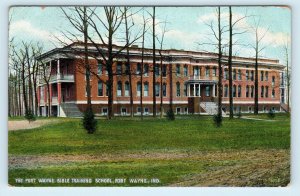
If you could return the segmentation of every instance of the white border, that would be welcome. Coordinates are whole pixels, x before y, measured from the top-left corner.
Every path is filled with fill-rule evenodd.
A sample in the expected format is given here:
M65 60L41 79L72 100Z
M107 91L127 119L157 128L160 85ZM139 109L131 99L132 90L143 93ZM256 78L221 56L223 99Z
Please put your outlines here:
M300 122L297 118L300 113L300 106L296 99L300 97L300 93L296 87L300 85L300 81L296 76L300 71L300 56L300 43L299 39L300 29L300 2L293 0L242 0L238 1L232 0L188 0L184 1L180 0L149 0L143 3L137 0L130 0L126 1L116 0L103 0L99 1L93 0L87 0L83 1L79 0L41 0L37 2L36 0L2 0L0 3L0 29L2 29L0 41L1 45L0 52L1 69L0 76L1 80L0 85L2 92L2 96L0 96L0 120L0 184L0 195L8 195L12 196L19 195L27 196L41 195L45 196L60 195L71 195L75 196L86 195L146 195L144 196L153 195L217 195L228 196L241 195L245 196L250 195L261 196L259 195L286 196L292 196L300 194ZM294 65L292 68L292 98L293 102L292 109L292 131L291 136L292 150L292 162L291 183L288 187L282 188L208 188L210 187L199 188L195 187L177 188L162 187L158 188L97 188L99 187L85 188L78 187L72 188L20 188L8 186L8 173L7 168L8 164L7 139L7 83L7 65L8 53L7 49L8 43L8 34L7 30L8 18L8 8L12 5L37 5L81 5L85 4L96 5L105 5L109 4L124 5L187 5L226 5L230 4L235 5L290 5L292 9L292 64Z

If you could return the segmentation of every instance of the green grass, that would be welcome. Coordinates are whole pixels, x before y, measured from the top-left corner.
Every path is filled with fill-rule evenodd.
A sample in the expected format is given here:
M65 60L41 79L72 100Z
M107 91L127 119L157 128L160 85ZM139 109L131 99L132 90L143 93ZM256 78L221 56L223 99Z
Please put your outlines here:
M164 119L158 119L146 118L143 122L138 118L119 118L108 121L102 119L98 120L98 127L95 134L87 134L82 127L80 119L61 119L61 123L45 126L31 130L13 131L9 132L9 156L30 155L98 155L109 154L116 155L150 153L187 153L205 152L212 153L222 151L228 152L232 151L271 150L290 149L290 118L283 114L277 114L273 122L239 119L230 120L225 118L222 128L215 128L211 116L177 116L175 121L168 121ZM214 166L224 166L236 163L238 159L229 159L224 162L201 161L185 158L173 160L150 160L146 159L119 161L95 161L69 162L65 164L45 164L30 168L9 168L9 183L13 185L26 186L35 184L16 184L14 179L20 177L44 178L48 177L55 178L62 177L66 178L79 177L86 177L95 178L100 177L113 178L117 177L124 178L136 177L159 178L161 182L157 184L130 184L132 186L161 186L176 182L189 175L204 172ZM119 186L114 184L92 184L98 186ZM77 184L81 186L92 186L84 184ZM279 183L286 180L280 178ZM120 186L128 186L130 185L126 183ZM70 184L63 184L63 186L70 186ZM60 186L62 184L53 184Z

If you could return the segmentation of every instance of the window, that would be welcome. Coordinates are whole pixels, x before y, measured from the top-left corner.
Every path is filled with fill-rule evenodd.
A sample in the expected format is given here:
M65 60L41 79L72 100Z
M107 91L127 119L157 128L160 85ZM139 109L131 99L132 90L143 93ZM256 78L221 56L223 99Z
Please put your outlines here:
M238 71L238 80L241 80L242 76L240 68Z
M143 72L144 70L144 76L148 76L149 69L149 65L147 64L145 64L144 67Z
M139 82L137 82L137 93L136 91L137 95L135 96L140 96L141 90L141 83Z
M275 76L272 76L272 86L276 85L275 84Z
M121 115L126 115L127 113L127 109L125 108L121 108Z
M241 97L241 86L239 84L238 89L238 97Z
M188 107L185 107L184 110L184 114L188 114Z
M251 86L251 98L255 97L254 96L254 86Z
M147 115L149 114L149 110L146 106L144 109L144 114Z
M261 71L261 81L264 81L264 73L265 72Z
M178 81L176 84L176 96L179 97L180 95L180 83Z
M266 71L265 74L265 81L268 81L268 71Z
M102 115L107 115L108 113L108 109L106 108L102 108Z
M117 96L122 96L122 83L120 80L117 84Z
M141 110L142 112L141 107L137 107L137 113L140 114L141 114Z
M126 81L125 84L125 96L129 96L129 92L130 86L128 81Z
M249 86L247 84L246 89L246 97L249 97Z
M117 75L121 75L122 73L122 65L123 64L119 63L117 65Z
M163 93L162 91L164 97L166 97L166 91L167 87L166 83L163 83L162 89Z
M102 75L102 72L103 66L99 61L98 63L98 75Z
M193 75L196 76L200 76L200 71L199 66L194 66L193 69Z
M234 68L233 73L233 80L236 80L236 70Z
M160 85L161 84L157 83L155 85L155 96L158 97L160 96Z
M184 96L187 96L187 84L184 84Z
M160 74L160 68L158 64L156 64L155 67L155 76L159 76Z
M182 108L178 107L176 109L176 114L180 114L181 113L181 109Z
M145 82L144 85L144 96L148 96L149 95L148 91L149 93L149 87L148 82Z
M225 85L224 90L224 97L228 97L228 87L229 86Z
M215 67L213 67L213 76L216 77L217 75L217 68Z
M188 76L188 68L186 64L184 67L184 76Z
M205 90L205 94L207 97L210 96L210 86L206 86Z
M139 74L137 75L141 74L141 64L139 62L137 65L136 74Z
M224 71L224 79L226 79L227 81L228 77L228 70L226 68Z
M252 70L251 69L250 76L251 81L254 81L254 71Z
M166 65L162 65L162 76L165 77L166 77L166 71L167 73Z
M250 113L252 112L252 107L248 107L249 114Z
M180 74L180 64L177 64L176 67L176 75L179 76Z
M98 96L103 96L103 85L102 81L98 81Z
M272 92L272 98L275 98L275 89L273 87Z
M264 86L261 86L261 97L264 97Z
M268 94L270 94L268 92L269 88L270 87L266 86L265 93L265 97L268 98Z
M217 84L216 86L215 84L215 96L217 96L218 88Z
M208 67L206 67L205 76L208 77L209 77L210 73L210 68Z
M249 70L246 70L246 80L249 80Z
M236 85L233 85L233 87L232 91L233 95L231 96L236 97Z

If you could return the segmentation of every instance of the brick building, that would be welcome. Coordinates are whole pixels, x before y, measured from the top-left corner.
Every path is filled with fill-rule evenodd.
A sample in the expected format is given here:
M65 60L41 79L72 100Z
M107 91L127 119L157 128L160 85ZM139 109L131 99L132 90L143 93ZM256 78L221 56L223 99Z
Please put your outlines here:
M213 53L177 50L171 49L162 51L162 68L160 64L161 58L157 50L156 72L153 74L153 58L151 49L145 49L144 54L143 78L142 83L140 78L142 68L141 63L141 48L133 45L130 49L130 70L132 74L133 114L139 115L141 111L140 104L140 89L143 93L143 111L145 115L152 115L153 97L156 96L157 112L160 113L160 104L162 95L164 111L166 113L171 103L176 114L197 114L201 113L208 114L216 114L218 90L218 71L217 54ZM83 46L77 42L66 47L54 49L42 55L37 59L51 66L50 91L51 113L55 116L79 116L86 106L85 71L82 65L82 55ZM259 85L259 112L265 112L270 110L281 111L285 101L284 66L279 64L279 60L271 59L259 59L258 77ZM235 56L233 60L233 100L235 112L254 112L254 65L255 59ZM125 64L126 56L124 51L119 54L113 65L114 78L113 87L113 110L115 115L130 115L130 98L128 68ZM108 99L105 82L108 78L102 59L97 53L94 47L90 44L89 51L92 57L88 58L93 70L91 76L91 89L93 110L98 115L106 115ZM223 109L225 113L229 112L229 98L227 57L223 57ZM39 85L39 106L41 114L45 115L48 109L47 88L44 81L40 78ZM152 90L153 86L152 75L156 73L156 92L154 96ZM117 51L120 47L114 46L113 50ZM98 74L100 80L93 74Z

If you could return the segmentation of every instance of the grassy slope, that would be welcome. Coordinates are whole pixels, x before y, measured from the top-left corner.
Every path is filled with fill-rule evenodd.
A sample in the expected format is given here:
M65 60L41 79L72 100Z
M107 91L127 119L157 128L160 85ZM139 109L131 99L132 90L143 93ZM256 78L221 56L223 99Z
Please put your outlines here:
M172 122L164 120L156 120L148 119L143 121L135 120L99 120L99 126L96 134L88 135L82 128L79 119L71 119L62 120L62 123L25 131L9 132L9 154L14 156L23 155L87 155L117 154L166 153L196 153L205 151L212 153L222 151L226 152L237 151L285 149L288 153L290 145L290 124L289 119L283 115L277 115L274 120L279 120L271 122L237 119L231 120L225 119L223 127L219 129L214 127L211 117L183 117ZM199 160L195 158L169 159L161 159L153 160L145 159L117 161L112 160L108 161L83 160L79 162L70 162L62 164L50 164L42 165L31 168L11 168L9 174L9 183L15 185L14 178L21 177L70 177L88 177L92 178L99 177L155 177L161 180L160 185L167 185L181 180L188 175L206 172L215 167L222 167L231 166L244 161L238 157L213 161ZM287 169L277 174L278 179L271 176L266 176L266 180L262 182L255 180L249 184L241 184L246 186L261 185L277 186L289 182ZM116 186L109 183L108 186ZM149 186L158 186L154 184Z

